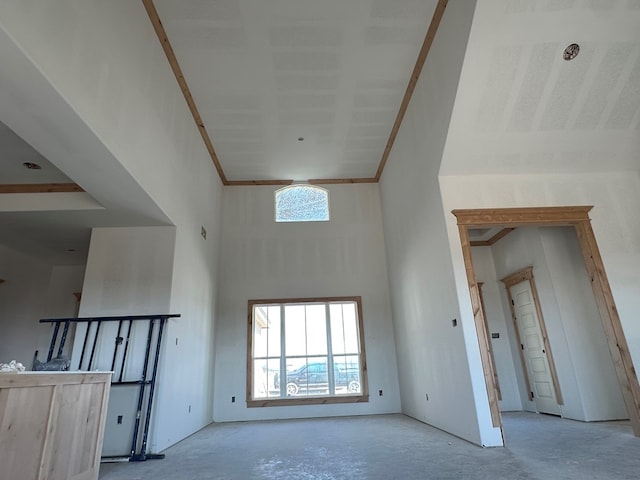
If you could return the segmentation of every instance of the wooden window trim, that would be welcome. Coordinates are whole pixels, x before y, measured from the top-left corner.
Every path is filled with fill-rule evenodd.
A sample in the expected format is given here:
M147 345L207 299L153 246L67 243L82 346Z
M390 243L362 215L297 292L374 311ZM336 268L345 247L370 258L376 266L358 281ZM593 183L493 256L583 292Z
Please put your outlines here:
M246 393L246 403L248 408L259 407L266 407L311 405L357 403L365 403L369 401L369 394L363 319L361 296L323 297L300 298L266 299L248 300L247 333ZM343 395L331 397L325 396L313 396L267 399L254 399L252 395L253 377L253 359L252 355L253 339L253 305L268 304L282 304L329 303L332 302L352 302L356 304L360 350L361 378L361 395Z
M561 207L534 207L487 209L461 209L452 211L457 220L463 256L480 350L493 425L503 429L496 392L491 383L493 372L486 345L486 336L482 332L483 315L479 300L478 287L476 282L468 233L468 228L489 228L497 226L510 227L535 226L571 226L575 229L587 271L590 278L595 299L626 408L634 434L640 437L640 386L604 267L595 236L592 229L589 213L593 206L565 206Z

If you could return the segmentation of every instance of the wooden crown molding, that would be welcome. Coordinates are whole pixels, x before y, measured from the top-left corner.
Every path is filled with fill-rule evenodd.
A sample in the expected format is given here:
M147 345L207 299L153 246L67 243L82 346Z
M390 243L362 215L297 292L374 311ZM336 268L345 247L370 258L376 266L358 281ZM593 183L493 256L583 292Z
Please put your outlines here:
M479 241L470 241L470 245L473 247L482 246L491 246L499 240L503 238L516 229L514 228L504 228L487 240Z
M84 192L84 190L78 185L74 183L44 183L40 184L4 184L0 185L0 193L56 193L79 192Z
M375 176L376 182L379 182L398 133L410 101L421 73L428 54L432 45L439 26L447 6L448 0L439 0L437 4L430 24L408 84L396 118L383 153L382 157Z
M527 280L531 280L533 277L533 266L529 266L508 275L500 280L504 285L508 288L521 282Z
M145 8L164 51L169 63L178 83L205 145L222 183L226 185L228 182L212 143L196 105L169 40L152 0L142 0Z
M286 185L292 184L294 180L228 180L225 174L212 142L194 100L161 20L152 0L141 0L144 6L164 51L171 68L175 76L207 150L210 156L222 183L226 186ZM428 54L433 42L448 2L448 0L438 0L434 13L417 59L409 81L375 176L370 178L346 178L316 179L308 180L312 184L338 184L379 183L380 179L389 156Z
M594 206L571 206L569 207L534 207L491 209L461 209L453 210L452 214L456 216L458 225L470 227L487 228L497 225L506 225L513 228L525 226L558 225L572 225L589 220L588 213Z

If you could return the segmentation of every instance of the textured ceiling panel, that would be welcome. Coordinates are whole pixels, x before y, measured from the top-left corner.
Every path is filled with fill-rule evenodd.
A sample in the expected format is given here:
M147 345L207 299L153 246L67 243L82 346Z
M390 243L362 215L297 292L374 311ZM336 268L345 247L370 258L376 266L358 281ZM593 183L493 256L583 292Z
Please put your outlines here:
M606 128L619 129L626 129L631 127L632 122L640 107L640 49L636 48L633 69L627 74L624 85L615 105L606 123Z
M441 175L600 172L640 169L640 52L640 0L593 1L589 0L562 1L558 0L502 0L478 2L449 132L446 154L440 169ZM573 43L580 44L580 53L571 61L563 60L564 48Z
M583 50L580 62L564 62L563 68L558 69L553 86L548 98L544 101L545 106L537 128L541 130L561 130L567 127L571 113L575 106L579 94L587 78L586 74L593 56L593 49L591 45L587 45Z
M580 110L575 122L575 128L580 129L595 129L602 121L603 113L613 98L612 92L614 91L622 73L624 65L628 62L631 44L626 43L624 44L617 44L608 48L604 56L597 66L595 75L586 96L588 101L582 102Z
M553 62L558 53L558 45L554 44L546 43L533 46L529 55L523 81L519 86L517 97L508 126L508 130L515 131L529 131L532 129L534 117L541 104L541 98L550 75Z
M269 39L271 47L300 48L305 48L312 47L316 48L337 47L341 46L343 42L343 30L335 27L305 26L281 26L269 28Z
M368 179L375 174L436 5L437 0L236 0L232 2L154 0L157 10L226 175L231 180L295 179L348 177L357 172ZM350 141L356 142L360 152L346 153ZM250 166L262 165L252 176Z
M180 31L181 33L173 44L174 47L183 48L208 49L213 47L217 49L228 48L245 48L249 45L245 29L241 26L230 26L213 24L209 22L193 21L189 22L182 22L182 27L176 27L176 31Z

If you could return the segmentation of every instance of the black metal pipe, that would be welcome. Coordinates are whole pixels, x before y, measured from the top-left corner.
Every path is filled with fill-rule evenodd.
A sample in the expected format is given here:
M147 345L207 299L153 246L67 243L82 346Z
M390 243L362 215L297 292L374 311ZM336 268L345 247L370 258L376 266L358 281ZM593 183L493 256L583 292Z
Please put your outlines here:
M121 365L119 377L119 382L122 382L126 359L128 351L129 344L131 332L133 321L130 320L128 326L127 333L123 355Z
M146 456L147 440L150 422L151 411L152 407L155 385L158 364L163 331L166 318L161 318L159 321L159 325L156 344L152 374L148 397L148 402L144 427L143 437L141 451L143 458Z
M101 325L102 321L98 321L96 328L90 357L87 369L86 368L87 371L91 370L94 357L98 338Z
M46 361L49 362L52 358L54 348L57 338L60 325L60 324L59 320L55 325L54 330L50 344L50 345Z
M67 320L64 327L60 342L58 347L57 356L58 358L62 356L63 349L65 344L70 324L70 320Z
M94 317L81 317L77 318L73 317L65 318L58 318L40 319L39 323L52 323L70 320L77 323L83 323L95 321L107 321L130 320L145 320L149 319L172 318L180 317L182 314L155 314L153 315L140 315L118 316Z
M113 373L114 369L117 355L119 345L123 342L120 336L121 329L123 320L119 320L117 333L115 339L114 351L113 354L111 366L111 370Z
M136 448L142 412L141 412L144 396L146 376L151 343L153 331L154 319L150 319L144 360L143 370L141 380L144 383L141 383L139 392L135 423L131 448L131 454L130 458L134 458Z
M89 332L90 331L92 322L88 322L85 332L82 349L78 366L78 370L82 370L82 366L86 350Z

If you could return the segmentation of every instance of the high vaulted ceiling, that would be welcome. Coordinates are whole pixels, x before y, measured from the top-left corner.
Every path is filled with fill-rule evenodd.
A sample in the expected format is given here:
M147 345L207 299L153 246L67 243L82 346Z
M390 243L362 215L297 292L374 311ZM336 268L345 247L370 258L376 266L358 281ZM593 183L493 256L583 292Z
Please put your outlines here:
M160 20L227 179L231 181L246 180L369 178L375 177L413 70L437 4L435 0L219 0L154 0L150 15Z
M389 149L433 37L446 0L140 0L148 15L168 56L169 65L181 75L175 88L182 88L191 107L222 181L225 185L303 181L378 181ZM440 171L440 175L568 173L640 170L640 0L477 0L472 26L449 25L445 35L470 35ZM91 226L168 224L168 218L123 168L107 172L102 158L111 155L80 118L56 116L55 121L82 133L83 162L67 162L63 172L0 123L0 192L5 184L41 184L77 182L87 193L75 194L76 204L60 193L55 201L28 202L2 198L9 206L0 213L0 243L35 252L39 248L50 256L53 248L64 253L85 248ZM36 66L12 42L0 17L0 55L4 60L0 75L0 121L25 127L25 117L16 122L12 115L26 110L13 90L24 79L40 82ZM74 153L78 146L55 137L55 128L47 139L52 151ZM565 46L578 42L581 52L570 62L561 58ZM37 5L6 1L2 9L38 9ZM41 164L42 170L26 170L22 165L26 160ZM30 112L36 118L47 116L43 112ZM15 73L20 64L25 72Z

